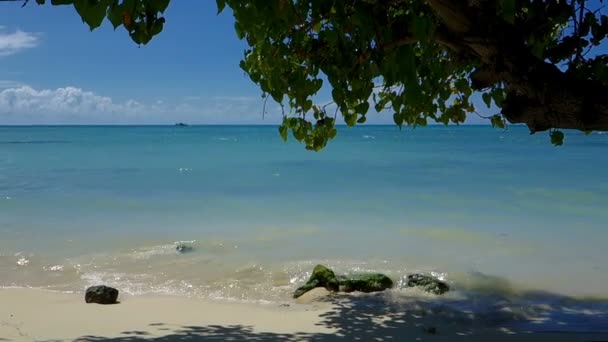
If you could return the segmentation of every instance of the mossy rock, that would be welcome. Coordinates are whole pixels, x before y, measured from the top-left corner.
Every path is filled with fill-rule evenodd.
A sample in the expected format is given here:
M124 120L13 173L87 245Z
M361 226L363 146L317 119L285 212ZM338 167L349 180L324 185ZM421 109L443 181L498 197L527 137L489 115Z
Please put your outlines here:
M424 275L420 274L411 274L407 276L407 287L418 287L422 289L426 292L432 293L438 295L440 295L450 290L449 285L431 276Z
M339 288L339 283L337 278L334 272L330 269L322 265L317 265L313 270L312 274L310 278L307 283L297 289L294 293L293 297L297 298L303 294L317 287L323 287L331 292L338 292Z
M393 281L386 275L378 273L371 273L367 274L355 274L347 276L341 276L338 278L341 292L352 292L356 291L365 293L383 291L393 287Z

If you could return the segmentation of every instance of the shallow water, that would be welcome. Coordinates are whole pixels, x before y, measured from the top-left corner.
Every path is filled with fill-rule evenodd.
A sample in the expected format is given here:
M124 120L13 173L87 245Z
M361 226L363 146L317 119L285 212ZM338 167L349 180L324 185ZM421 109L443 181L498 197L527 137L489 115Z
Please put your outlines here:
M0 127L0 286L32 286L72 292L102 281L132 294L169 293L216 299L273 302L288 301L294 288L306 279L315 263L325 263L341 272L378 271L387 273L399 283L409 272L431 272L450 282L460 295L492 293L491 299L507 297L513 303L537 303L541 297L523 298L521 294L541 289L560 296L608 298L608 271L606 246L608 242L608 179L604 174L608 163L608 135L568 133L565 147L554 148L545 134L530 136L523 127L511 127L507 132L484 127L433 127L402 131L390 126L372 126L340 130L339 138L320 153L306 152L301 145L281 142L276 127L245 126L170 127L150 126L146 127ZM189 254L176 253L175 242L188 241L195 249ZM406 298L416 292L395 290Z

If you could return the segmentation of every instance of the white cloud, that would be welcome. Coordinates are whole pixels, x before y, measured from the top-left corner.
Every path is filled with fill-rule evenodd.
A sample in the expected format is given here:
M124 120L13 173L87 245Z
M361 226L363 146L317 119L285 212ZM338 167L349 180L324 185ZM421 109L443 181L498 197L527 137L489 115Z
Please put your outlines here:
M14 32L4 32L4 27L0 26L0 57L5 56L11 55L19 52L23 50L36 47L39 43L39 35L35 33L20 31L22 30L17 30Z
M85 91L79 88L71 87L59 88L52 90L47 89L43 90L37 90L27 86L20 86L20 87L4 89L0 93L0 110L5 111L25 112L66 113L78 114L83 112L104 113L110 113L119 111L127 113L137 112L141 108L141 104L135 101L131 100L123 104L117 104L113 102L111 98L97 95L91 92Z
M195 103L180 99L173 103L171 99L161 100L152 100L148 103L132 100L120 101L72 86L53 89L37 89L24 85L0 89L0 124L171 124L177 122L208 124L236 123L243 124L271 124L280 122L280 108L268 105L265 120L262 119L263 100L256 97L219 97L203 98Z
M184 122L192 124L279 124L282 119L282 112L279 105L270 100L266 103L266 111L263 116L264 99L256 96L224 96L206 97L202 95L194 97L156 98L145 101L139 101L132 99L121 101L76 87L70 86L52 89L38 89L25 85L20 85L3 88L0 80L0 125L5 124L172 124L176 122ZM370 111L368 118L368 123L392 123L392 115L380 114ZM332 116L334 108L327 108ZM6 85L10 86L13 81L6 81Z

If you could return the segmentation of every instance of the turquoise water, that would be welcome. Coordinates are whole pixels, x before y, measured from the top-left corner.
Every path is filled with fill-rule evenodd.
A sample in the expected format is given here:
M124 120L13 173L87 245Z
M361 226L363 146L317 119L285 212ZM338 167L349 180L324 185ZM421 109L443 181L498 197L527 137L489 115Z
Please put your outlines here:
M399 282L409 272L430 272L447 280L457 289L514 291L545 290L558 295L608 297L608 228L608 176L608 135L568 133L565 147L553 147L545 134L530 136L522 126L503 131L485 127L432 127L401 131L391 126L371 126L340 130L339 137L320 153L309 152L296 143L282 143L275 126L96 127L0 127L0 286L28 286L74 291L96 282L110 283L130 293L170 293L222 299L276 302L288 300L293 288L305 280L314 264L321 261L343 272L370 270L386 272ZM194 252L180 255L173 250L177 241L191 241Z

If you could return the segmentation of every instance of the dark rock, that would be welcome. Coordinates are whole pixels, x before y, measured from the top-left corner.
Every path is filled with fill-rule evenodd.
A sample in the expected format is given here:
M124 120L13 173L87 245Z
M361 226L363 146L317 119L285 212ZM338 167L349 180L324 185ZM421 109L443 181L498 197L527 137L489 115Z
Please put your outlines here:
M93 286L86 289L85 298L86 303L111 304L116 304L119 292L117 289L110 287L101 285L103 286Z
M385 290L393 287L393 282L390 278L383 274L377 273L370 273L368 274L357 274L346 276L342 276L338 277L340 287L340 291L347 292L351 292L356 291L369 293L370 292L376 292Z
M181 253L186 253L191 252L195 249L190 245L182 243L178 243L175 248L176 250L177 251Z
M296 289L293 295L293 298L297 298L301 296L307 292L317 287L321 287L319 284L318 280L310 280L305 284Z
M425 332L429 334L433 334L433 335L437 333L437 329L434 327L428 327L424 329Z
M336 276L332 270L322 265L317 265L313 270L312 274L310 278L307 283L297 289L294 293L293 297L296 298L300 297L303 294L317 287L323 287L331 292L338 292L339 288L339 284L338 280Z
M430 276L419 274L412 274L407 276L407 287L421 287L424 291L438 295L440 295L446 292L450 289L448 284Z

